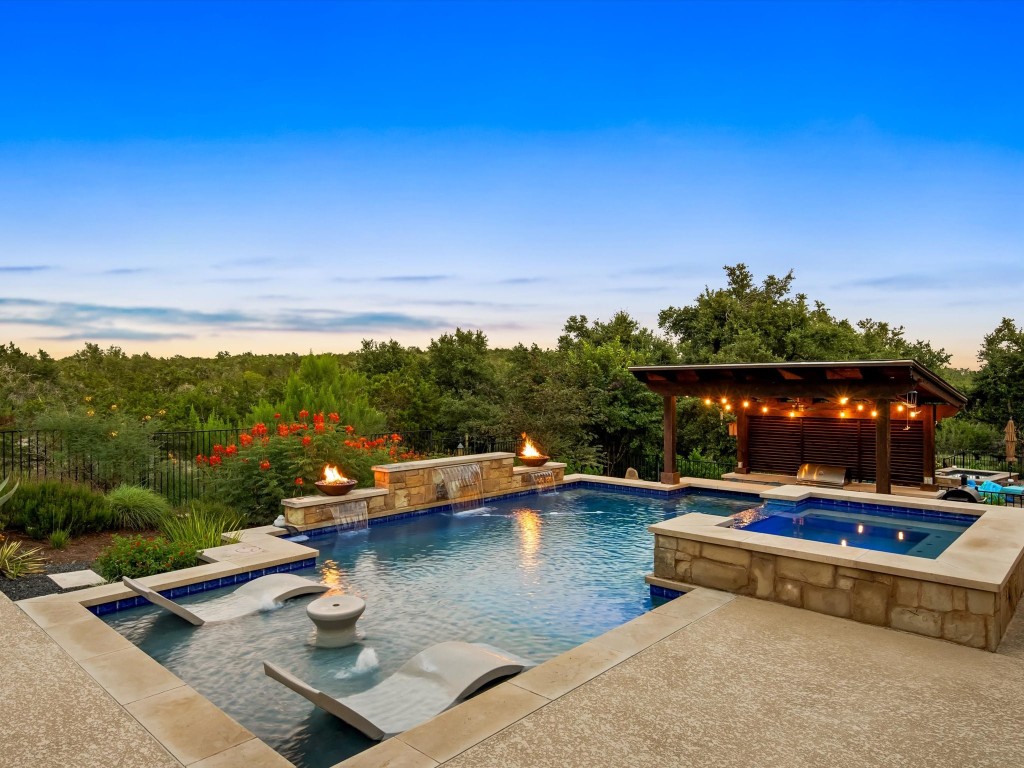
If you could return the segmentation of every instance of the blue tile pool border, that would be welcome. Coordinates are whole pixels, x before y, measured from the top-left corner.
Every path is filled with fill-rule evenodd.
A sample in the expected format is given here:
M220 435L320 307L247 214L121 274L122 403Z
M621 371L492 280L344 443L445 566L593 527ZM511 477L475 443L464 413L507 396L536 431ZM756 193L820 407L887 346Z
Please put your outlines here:
M659 598L671 600L682 596L686 594L686 592L674 590L656 585L653 584L649 585L651 598Z
M939 510L924 510L895 505L887 505L856 501L845 501L814 497L798 502L771 500L767 502L768 508L783 509L789 512L798 512L810 508L851 512L862 512L877 516L930 520L937 522L954 522L970 524L976 522L980 515L964 514Z
M266 575L307 569L316 567L316 558L312 557L297 561L190 584L166 590L160 590L159 594L170 599L174 599L187 595L247 582ZM127 598L87 607L90 612L99 617L150 603L143 595Z

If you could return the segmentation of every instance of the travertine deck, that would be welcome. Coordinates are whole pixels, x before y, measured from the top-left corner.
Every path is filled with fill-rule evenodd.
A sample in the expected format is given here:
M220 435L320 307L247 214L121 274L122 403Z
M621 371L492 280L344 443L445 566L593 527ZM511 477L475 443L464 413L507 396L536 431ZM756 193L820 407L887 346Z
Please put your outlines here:
M1024 764L1024 661L1017 659L744 597L726 597L716 606L636 655L617 662L614 657L596 658L607 645L595 639L589 653L607 670L575 688L571 666L545 671L546 665L501 686L353 760L345 765L426 768L441 764L448 768L561 768L605 766L865 767L1012 766ZM474 746L465 746L474 734L486 734L485 715L508 724ZM679 599L678 616L697 593Z

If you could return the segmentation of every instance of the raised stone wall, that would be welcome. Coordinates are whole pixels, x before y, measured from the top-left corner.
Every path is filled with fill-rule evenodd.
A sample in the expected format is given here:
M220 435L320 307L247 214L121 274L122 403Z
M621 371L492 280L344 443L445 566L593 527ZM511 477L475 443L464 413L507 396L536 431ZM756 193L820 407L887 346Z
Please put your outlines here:
M333 522L332 508L339 503L345 504L364 499L368 506L368 517L373 518L409 511L415 511L459 500L438 497L438 485L442 483L440 468L459 465L476 464L480 465L483 496L499 495L534 488L529 475L541 471L551 471L557 484L564 480L565 464L550 462L540 468L514 467L514 453L491 453L471 456L408 462L374 467L375 489L356 489L344 497L309 496L283 500L284 513L288 523L299 527L320 525ZM462 488L460 499L472 496L475 489Z
M661 578L756 597L835 616L946 640L971 647L995 651L1019 600L1024 582L1024 570L1019 563L1014 576L999 595L992 592L784 556L663 535L656 535L654 576Z

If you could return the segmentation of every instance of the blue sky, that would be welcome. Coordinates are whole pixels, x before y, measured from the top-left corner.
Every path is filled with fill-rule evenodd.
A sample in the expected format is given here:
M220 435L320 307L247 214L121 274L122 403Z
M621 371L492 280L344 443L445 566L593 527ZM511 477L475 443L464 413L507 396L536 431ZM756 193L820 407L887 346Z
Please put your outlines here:
M841 317L886 319L954 353L957 365L972 365L983 335L1017 311L1024 275L1024 62L1019 52L1024 3L288 3L0 3L0 340L65 355L89 341L162 355L254 351L345 351L370 337L420 344L458 325L483 329L495 344L553 343L571 313L604 318L624 308L653 328L659 309L690 302L706 286L723 284L722 265L745 261L758 275L795 269L798 289L825 302Z

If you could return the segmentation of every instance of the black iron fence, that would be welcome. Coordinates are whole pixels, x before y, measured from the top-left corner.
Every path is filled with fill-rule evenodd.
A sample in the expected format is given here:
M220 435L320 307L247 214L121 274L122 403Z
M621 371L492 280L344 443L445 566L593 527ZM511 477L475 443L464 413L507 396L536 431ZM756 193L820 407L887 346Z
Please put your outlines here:
M204 474L197 471L196 456L211 456L214 445L238 444L242 429L216 429L154 432L145 443L120 451L97 451L79 436L50 431L16 430L0 431L0 479L10 475L27 480L56 480L85 483L106 490L122 482L148 486L178 505L203 494ZM425 457L472 455L497 451L516 452L520 445L519 438L497 438L466 433L444 433L431 430L401 432L403 447ZM390 437L393 432L368 435L371 440Z
M965 469L1013 473L1019 472L1024 461L1024 451L1019 451L1013 460L1009 460L1006 454L991 454L963 451L938 458L936 463L938 469L954 467Z
M624 477L628 469L635 469L640 480L659 481L663 468L663 459L661 454L642 454L636 453L627 455L615 461L603 460L593 473L616 477ZM736 466L735 461L727 460L699 460L677 457L677 470L681 476L708 479L720 479L723 474L734 471Z

